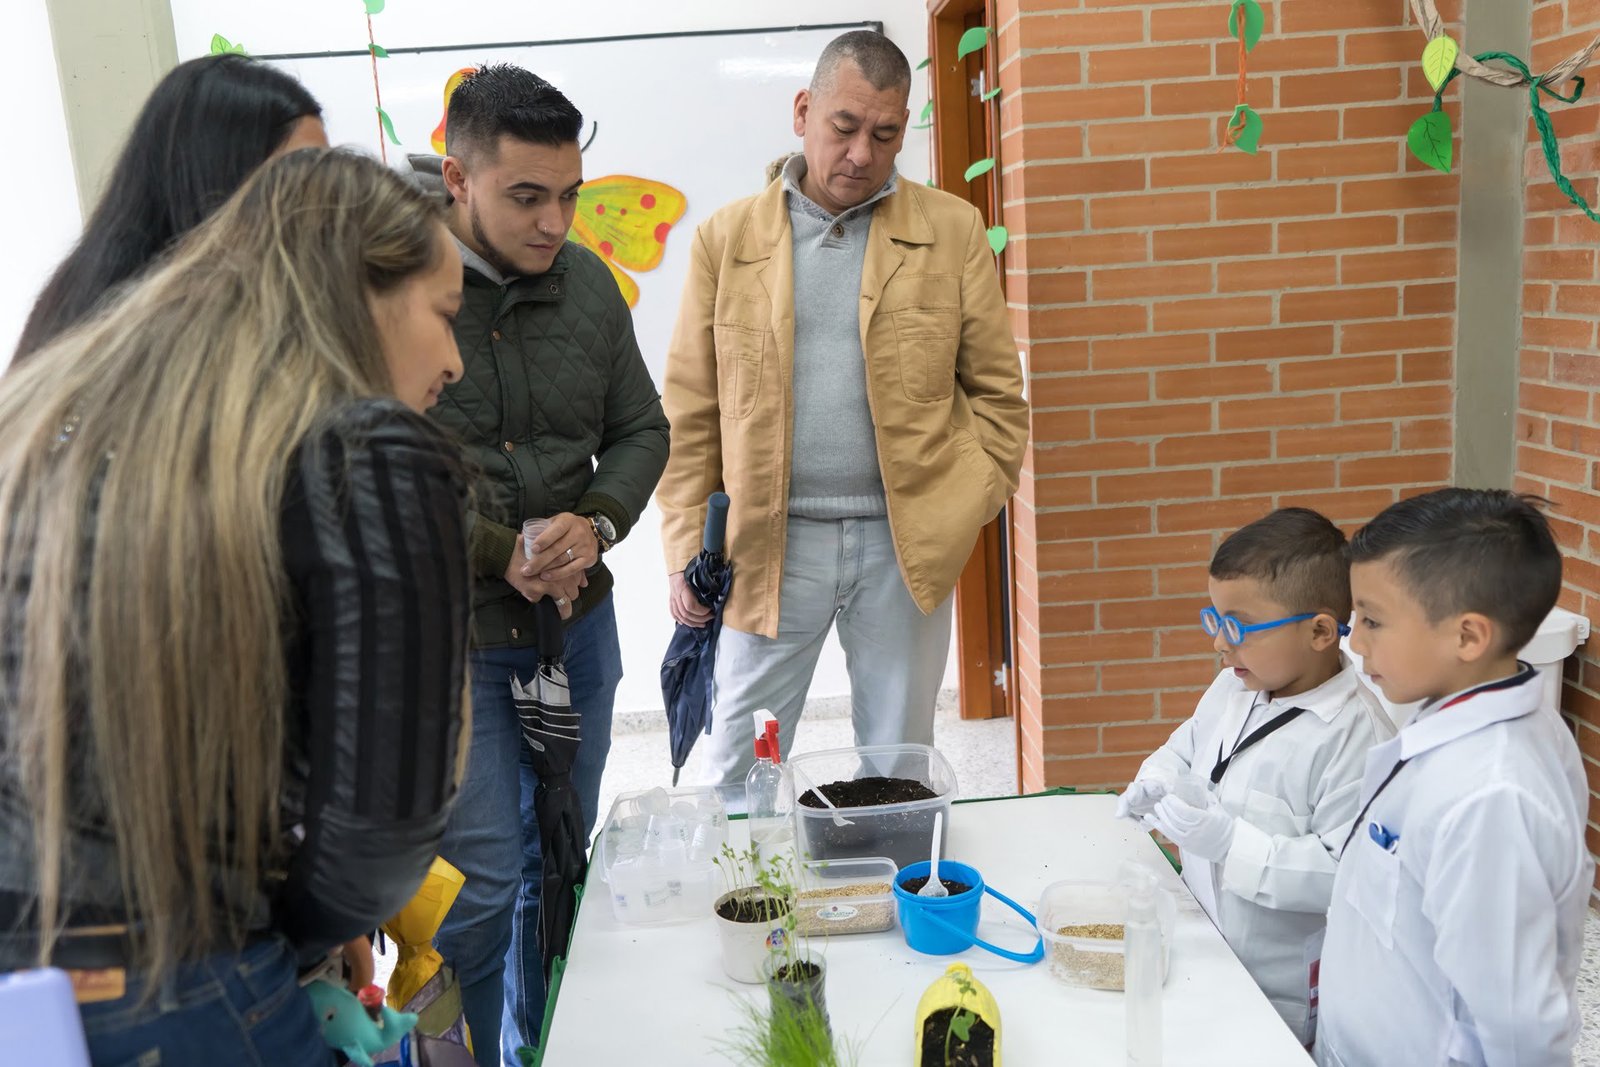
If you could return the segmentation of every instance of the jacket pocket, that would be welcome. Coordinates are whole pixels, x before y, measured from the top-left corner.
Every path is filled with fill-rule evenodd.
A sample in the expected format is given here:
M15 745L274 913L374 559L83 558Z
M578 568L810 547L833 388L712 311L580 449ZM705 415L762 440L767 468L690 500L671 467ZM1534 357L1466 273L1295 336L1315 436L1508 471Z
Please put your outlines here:
M719 380L718 399L720 413L725 417L740 419L748 417L755 408L759 395L764 361L765 331L736 324L714 324L713 329Z
M1355 865L1346 881L1344 894L1346 902L1364 919L1384 949L1393 949L1393 929L1397 905L1401 867L1400 856L1374 843L1363 826L1357 830L1355 840L1340 863Z
M919 402L937 401L950 397L954 386L956 357L960 331L960 311L957 306L942 307L912 307L892 311L903 388L908 399Z

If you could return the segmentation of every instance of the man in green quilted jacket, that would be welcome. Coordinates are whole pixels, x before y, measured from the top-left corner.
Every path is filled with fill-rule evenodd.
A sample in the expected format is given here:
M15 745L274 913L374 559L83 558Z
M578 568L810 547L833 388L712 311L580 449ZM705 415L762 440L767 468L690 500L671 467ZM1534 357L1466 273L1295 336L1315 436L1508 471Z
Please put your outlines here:
M412 157L419 181L436 186L449 203L448 222L466 266L463 308L453 326L465 368L463 379L446 388L432 414L460 437L481 473L471 535L475 585L471 752L467 771L440 854L467 877L436 943L457 972L478 1064L517 1063L515 1049L538 1041L545 995L537 927L541 852L531 801L537 781L524 756L508 678L530 679L537 667L533 602L549 596L568 620L564 656L583 738L574 774L590 833L609 744L614 695L623 671L605 552L629 532L645 507L668 459L668 423L636 342L629 307L605 263L567 239L582 178L581 115L561 92L525 69L493 64L467 77L449 100L445 157ZM551 520L525 559L520 527L529 517Z

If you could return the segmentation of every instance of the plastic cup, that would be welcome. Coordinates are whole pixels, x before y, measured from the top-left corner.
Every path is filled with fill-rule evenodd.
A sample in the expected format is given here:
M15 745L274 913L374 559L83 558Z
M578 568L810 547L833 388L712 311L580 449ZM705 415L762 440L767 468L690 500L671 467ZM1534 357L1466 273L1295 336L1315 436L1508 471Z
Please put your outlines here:
M534 557L533 544L543 532L549 528L550 520L546 518L527 519L522 526L522 535L525 558L530 559Z
M1203 809L1210 804L1211 786L1208 779L1191 772L1187 772L1180 775L1172 792L1181 800L1194 807Z

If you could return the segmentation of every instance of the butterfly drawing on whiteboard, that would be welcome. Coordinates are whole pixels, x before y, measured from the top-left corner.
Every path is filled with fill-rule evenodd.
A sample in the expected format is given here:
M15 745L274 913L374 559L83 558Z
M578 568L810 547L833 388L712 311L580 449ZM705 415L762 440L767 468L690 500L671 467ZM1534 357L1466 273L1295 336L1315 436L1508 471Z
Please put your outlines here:
M639 285L629 272L645 273L655 269L663 258L666 241L674 225L683 217L687 206L686 196L674 186L648 178L617 174L585 181L579 190L577 205L569 238L598 255L610 271L629 307L637 306L640 296ZM443 91L446 116L451 95L474 68L464 68L451 74ZM445 152L446 118L442 118L432 137L432 148L441 155Z

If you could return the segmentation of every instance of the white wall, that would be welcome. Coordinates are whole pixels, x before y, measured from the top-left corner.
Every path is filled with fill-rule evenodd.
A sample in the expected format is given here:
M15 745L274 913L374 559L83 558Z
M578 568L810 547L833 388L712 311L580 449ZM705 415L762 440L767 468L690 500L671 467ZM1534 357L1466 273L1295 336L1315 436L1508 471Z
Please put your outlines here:
M82 225L51 33L44 0L6 0L0 7L0 39L7 43L7 61L0 65L0 98L13 102L7 109L8 136L16 152L8 166L0 169L0 203L4 203L10 252L4 285L0 285L0 370L8 363L31 306L50 271L70 248Z
M397 2L373 18L374 39L383 47L466 46L504 41L552 41L640 34L879 21L916 65L928 51L924 0L815 0L803 6L772 0L661 3L657 0L620 0L561 6L545 5L531 18L526 0ZM692 228L723 202L759 187L761 162L799 144L793 135L787 103L774 104L770 116L736 116L737 102L729 101L729 113L689 115L682 149L656 174L647 162L594 160L591 178L612 169L658 178L686 188L717 188L718 203L691 195L689 210L667 242L666 258L655 274L638 276L643 294L634 323L646 360L659 385ZM204 54L217 33L258 55L365 49L368 30L361 5L355 0L276 0L171 0L180 59ZM671 631L657 513L652 505L633 534L608 560L618 579L618 610L626 674L617 698L619 711L660 708L659 661ZM331 130L361 130L357 145L375 153L370 98L334 91L331 83L324 99ZM830 639L810 692L815 698L848 693L841 649ZM929 174L927 132L912 130L899 161L907 180L924 181ZM392 164L409 152L430 151L414 119L400 135L406 145L389 151ZM422 90L397 82L384 100L399 126L405 101ZM322 65L341 61L301 60L285 63L309 81L327 77ZM695 50L660 39L657 63L671 65L675 53L704 52L703 38ZM592 156L606 157L618 148L604 121ZM791 90L773 97L781 103L806 84L808 69L796 67ZM911 97L914 115L926 99L924 74L917 74ZM685 168L725 180L724 169L739 175L732 192L721 181L696 180ZM627 99L629 68L621 63L615 76L618 99ZM437 111L438 88L429 84L425 104ZM359 114L333 114L336 99ZM593 113L583 97L573 93L578 109ZM489 49L461 64L496 57ZM403 64L392 60L390 69L398 76ZM945 684L954 684L954 659ZM618 52L636 55L637 45ZM730 52L741 47L730 37Z

